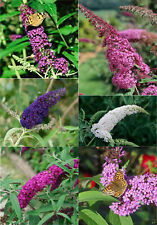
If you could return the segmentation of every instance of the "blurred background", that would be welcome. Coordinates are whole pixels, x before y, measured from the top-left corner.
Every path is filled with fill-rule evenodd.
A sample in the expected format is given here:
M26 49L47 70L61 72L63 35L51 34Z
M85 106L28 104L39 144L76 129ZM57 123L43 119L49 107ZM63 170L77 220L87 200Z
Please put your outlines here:
M52 118L56 118L55 125L49 130L40 130L38 134L36 134L39 140L28 138L23 139L22 145L25 146L35 147L36 146L45 146L54 145L63 146L68 145L77 146L78 142L78 84L77 80L71 79L52 80L34 79L21 79L23 80L15 79L1 79L0 86L0 101L4 101L9 109L16 111L18 115L22 115L24 109L30 105L38 96L42 95L48 91L52 91L61 88L66 87L66 94L61 97L61 101L49 109L49 114L44 120L44 124L49 123ZM2 147L6 133L12 128L21 128L21 125L17 119L11 116L1 107L0 110L0 142ZM43 144L41 143L43 139Z
M100 138L96 138L90 131L91 127L90 120L95 113L100 111L99 115L95 119L93 123L97 123L101 117L102 117L109 111L121 106L126 105L131 105L135 104L145 109L150 115L147 115L143 113L139 113L127 116L116 125L111 132L113 139L125 139L139 146L156 146L156 126L157 116L156 112L157 104L157 97L155 96L108 96L104 97L100 96L80 96L79 107L79 123L80 131L79 138L81 146L103 146L109 144L105 142Z
M113 86L112 82L112 78L113 74L109 70L108 62L105 56L105 49L101 47L102 42L104 38L99 38L97 32L94 28L88 21L80 11L79 13L79 50L80 54L79 63L80 63L79 70L79 75L80 79L79 86L79 92L85 95L113 95L117 94L116 87ZM156 41L152 39L152 32L157 35L156 30L156 25L152 25L149 20L149 18L147 18L132 14L123 10L121 11L119 7L129 5L134 5L148 8L154 11L152 12L157 12L157 2L154 0L116 0L118 1L110 0L79 0L79 2L91 10L97 15L106 21L113 26L119 31L129 29L144 29L150 32L148 40L143 42L131 42L131 44L143 58L143 61L151 67L149 68L157 68L157 64L156 55L150 52L152 47ZM126 90L120 90L121 93L126 93Z
M109 151L112 149L105 147L79 147L79 153L80 161L79 166L80 176L79 174L80 181L79 192L87 191L92 189L92 191L99 189L99 185L93 181L92 182L92 177L98 175L98 176L102 173L103 165L107 151ZM122 160L120 164L120 169L129 159L129 163L126 170L127 176L137 175L139 176L147 172L157 174L157 169L156 165L157 161L156 151L155 147L147 146L149 147L141 147L137 148L131 147L123 147L126 153ZM150 205L148 206L143 206L138 209L139 210L132 214L131 215L134 225L145 225L156 224L155 210L155 206ZM107 216L109 212L109 207L104 204L103 202L99 201L93 206L100 214L102 216L108 221ZM85 225L84 221L80 221L80 225Z

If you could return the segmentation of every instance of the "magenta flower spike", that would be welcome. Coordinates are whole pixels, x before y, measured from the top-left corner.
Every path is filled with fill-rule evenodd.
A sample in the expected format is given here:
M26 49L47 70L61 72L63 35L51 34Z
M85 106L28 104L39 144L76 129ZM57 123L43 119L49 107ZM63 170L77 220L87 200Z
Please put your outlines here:
M112 79L113 84L119 88L117 89L127 89L132 88L137 85L137 84L139 80L147 77L147 78L151 77L147 74L149 74L150 70L149 66L143 62L142 58L131 45L128 40L120 36L115 28L97 16L91 11L86 8L82 5L80 4L79 6L81 11L89 20L98 32L100 37L105 36L102 46L104 47L107 46L106 57L109 62L109 67L111 71L114 75Z
M56 165L54 164L48 168L48 170L43 171L34 176L32 179L28 180L24 186L22 188L18 196L19 203L21 208L25 208L29 203L34 196L35 196L37 192L42 191L47 185L51 185L51 191L52 191L58 187L61 184L63 177L68 173ZM78 159L75 159L74 162L74 168L78 168ZM67 168L72 169L69 165L65 165Z

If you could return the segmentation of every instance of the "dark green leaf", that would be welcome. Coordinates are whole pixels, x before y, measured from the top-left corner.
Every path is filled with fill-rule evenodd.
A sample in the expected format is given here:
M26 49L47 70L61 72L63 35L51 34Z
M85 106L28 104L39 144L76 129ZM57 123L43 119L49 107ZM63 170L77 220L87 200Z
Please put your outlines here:
M108 224L104 219L98 212L94 212L89 209L82 209L79 213L80 218L85 221L87 225L108 225Z
M21 209L19 203L19 202L16 195L13 193L10 194L10 199L12 206L13 210L14 209L17 216L20 221L22 217L21 213Z
M73 13L71 13L60 18L57 23L58 26L61 24L67 19L76 14L75 12Z
M65 56L74 64L77 69L78 69L78 62L75 56L72 55L65 51L63 53L64 57Z
M107 205L112 203L113 202L117 202L119 201L115 198L111 196L108 196L101 193L103 192L97 191L86 191L79 193L79 202L92 201L104 201Z
M50 213L48 214L42 218L42 220L36 225L41 225L49 219L54 215L54 213Z
M46 4L48 5L44 5L45 10L48 12L55 22L56 24L57 22L57 9L56 4Z
M112 225L127 225L125 224L129 225L133 225L133 222L130 216L120 216L116 214L113 214L115 213L111 210L110 209L109 216L109 220Z

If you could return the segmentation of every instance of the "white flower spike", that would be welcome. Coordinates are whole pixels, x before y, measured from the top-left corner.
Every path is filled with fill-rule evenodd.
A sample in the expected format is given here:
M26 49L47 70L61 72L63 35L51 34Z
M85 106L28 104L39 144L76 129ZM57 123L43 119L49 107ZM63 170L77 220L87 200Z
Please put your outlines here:
M143 113L150 114L142 108L136 105L126 105L124 106L118 107L113 110L111 110L102 117L99 121L99 122L92 125L91 131L95 136L99 138L103 138L105 142L109 142L113 140L111 135L110 132L115 126L118 122L122 120L125 116L137 113Z

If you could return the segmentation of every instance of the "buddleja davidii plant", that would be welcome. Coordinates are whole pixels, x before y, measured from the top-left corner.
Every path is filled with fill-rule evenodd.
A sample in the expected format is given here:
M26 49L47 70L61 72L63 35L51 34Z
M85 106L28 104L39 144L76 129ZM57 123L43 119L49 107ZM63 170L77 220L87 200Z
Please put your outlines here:
M62 149L63 148L57 149L52 149L53 154L46 153L46 158L48 165L46 169L38 173L25 183L25 185L23 181L17 179L13 179L8 176L2 180L1 184L2 190L1 194L3 198L2 203L5 199L7 201L4 208L4 216L0 219L7 224L24 224L24 225L33 220L36 225L55 223L54 221L58 220L62 221L67 224L74 224L75 221L77 221L78 205L77 197L78 189L78 160L73 154L73 149L68 148Z
M98 32L100 37L105 37L102 44L102 47L107 47L106 53L106 57L109 62L109 67L111 72L113 73L112 82L114 86L117 86L117 90L122 89L127 90L131 89L127 94L131 95L136 94L141 95L139 94L146 95L156 95L157 89L157 85L149 86L145 92L142 92L140 81L144 79L149 79L148 85L152 82L152 74L150 73L150 69L148 65L144 63L142 58L131 45L127 39L120 36L115 28L102 19L96 15L90 10L85 7L81 4L78 5L81 11Z
M20 115L13 111L8 108L7 105L2 102L1 103L2 108L7 112L13 117L17 119L20 122L21 126L20 128L13 128L8 131L4 137L3 146L20 146L23 139L28 138L35 138L44 147L45 143L40 136L35 133L32 132L37 131L50 129L55 126L56 121L55 118L51 118L51 121L47 124L42 124L45 117L47 117L49 110L53 105L57 104L57 102L61 100L61 96L64 96L66 92L66 88L61 88L54 91L50 91L40 96L23 111L22 115Z
M92 180L96 182L99 187L99 191L96 188L90 191L84 191L79 194L79 201L84 204L80 204L80 219L84 220L88 225L88 220L90 223L103 224L107 225L110 224L120 225L124 224L133 225L133 222L130 216L137 211L141 206L146 205L157 205L156 196L156 190L157 178L156 174L146 173L139 176L127 176L127 168L129 164L128 160L122 167L122 158L126 153L123 147L115 147L113 148L106 148L104 154L105 158L105 162L103 165L103 169L101 174L90 178L85 178L90 181ZM101 213L98 202L101 202L110 209L109 214L105 213ZM117 173L121 174L120 177L116 177ZM120 188L116 189L118 185ZM125 183L125 186L121 185ZM88 182L85 183L88 185Z
M85 113L82 109L83 115L81 118L81 123L82 121L85 125L81 126L82 131L81 136L85 136L83 139L83 143L88 136L91 139L87 145L87 146L92 145L93 142L95 138L99 138L104 140L105 143L108 143L109 146L122 146L120 145L138 147L136 144L129 141L125 139L114 139L111 134L112 129L116 126L118 122L119 122L128 115L130 115L140 113L144 113L148 115L149 115L149 113L141 107L140 107L136 105L123 105L125 106L118 107L106 113L106 111L99 111L92 116L89 122L90 123L85 122ZM99 117L99 119L98 124L94 122L98 120ZM85 135L84 132L86 133L87 132L89 134ZM102 115L105 113L104 117Z

